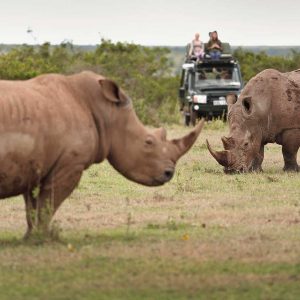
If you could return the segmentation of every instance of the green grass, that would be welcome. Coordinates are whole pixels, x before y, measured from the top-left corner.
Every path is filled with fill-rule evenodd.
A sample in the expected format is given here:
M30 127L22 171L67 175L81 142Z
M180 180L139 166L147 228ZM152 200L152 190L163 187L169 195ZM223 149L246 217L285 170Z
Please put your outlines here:
M19 197L0 201L0 299L200 299L299 299L300 290L300 174L284 174L280 146L268 145L265 156L264 174L226 175L209 154L205 146L206 137L216 149L221 146L220 137L226 134L226 129L222 124L214 123L208 125L195 146L178 164L175 176L171 182L162 187L148 188L130 182L122 177L106 163L95 166L86 171L79 186L59 210L55 218L55 226L61 229L60 240L41 243L40 240L24 242L22 236L26 229L23 199ZM186 129L174 126L170 131L170 136L177 136L186 133Z

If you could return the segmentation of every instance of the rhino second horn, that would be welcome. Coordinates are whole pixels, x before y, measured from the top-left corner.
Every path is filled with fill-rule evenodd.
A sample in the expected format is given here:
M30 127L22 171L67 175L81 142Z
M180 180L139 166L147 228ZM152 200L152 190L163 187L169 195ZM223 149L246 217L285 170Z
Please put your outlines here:
M189 150L195 142L199 135L204 125L205 121L203 118L192 131L185 136L179 139L175 139L171 140L171 144L172 142L177 148L178 152L177 156L177 160Z
M230 162L230 152L228 150L222 151L216 151L212 149L207 139L206 141L208 149L212 156L216 159L219 164L225 167L228 167Z
M233 141L232 138L223 136L221 139L221 140L223 144L223 146L225 150L229 150L231 149L233 145Z

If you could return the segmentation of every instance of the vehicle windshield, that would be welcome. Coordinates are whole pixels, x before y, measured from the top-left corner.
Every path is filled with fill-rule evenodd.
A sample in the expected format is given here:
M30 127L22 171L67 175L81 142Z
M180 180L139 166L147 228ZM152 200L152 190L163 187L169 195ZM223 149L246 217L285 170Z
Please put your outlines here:
M195 71L194 78L194 84L195 88L203 88L228 87L232 87L241 88L241 82L239 74L237 67L233 66L223 66L221 67L208 67L202 68L196 72Z

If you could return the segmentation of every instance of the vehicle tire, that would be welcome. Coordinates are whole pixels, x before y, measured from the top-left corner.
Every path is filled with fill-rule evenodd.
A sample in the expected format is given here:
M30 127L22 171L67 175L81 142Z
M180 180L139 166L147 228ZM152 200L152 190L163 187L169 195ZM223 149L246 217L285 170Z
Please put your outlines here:
M196 123L198 116L198 112L193 110L191 106L190 116L191 122L194 127L196 124Z
M185 126L189 126L190 124L190 119L191 121L190 115L186 115L186 113L184 117L186 118L184 120Z

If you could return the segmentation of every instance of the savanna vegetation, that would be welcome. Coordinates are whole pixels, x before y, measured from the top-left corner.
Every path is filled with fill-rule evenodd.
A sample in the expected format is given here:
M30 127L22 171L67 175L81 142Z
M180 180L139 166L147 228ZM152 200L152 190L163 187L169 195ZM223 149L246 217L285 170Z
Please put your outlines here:
M128 43L113 43L103 39L94 51L80 51L74 47L71 43L65 43L54 47L47 43L40 46L31 46L25 45L13 49L6 53L0 55L0 79L28 79L44 73L57 73L70 74L84 70L91 70L104 75L114 80L125 89L133 100L135 108L139 116L144 123L149 124L156 125L161 122L166 123L175 123L179 121L179 116L177 104L177 92L179 79L171 73L172 67L172 63L168 57L169 49L157 47L151 48Z
M143 123L154 125L180 123L180 117L177 97L178 93L179 77L178 60L183 61L185 53L171 52L172 48L160 47L147 47L129 43L113 43L108 40L102 40L95 48L87 49L77 47L68 42L55 46L45 43L39 46L24 45L12 48L0 54L0 79L28 79L44 73L57 73L70 74L84 70L93 70L115 80L125 89L132 99L136 110ZM253 76L264 69L272 67L284 72L300 68L300 52L293 50L283 56L271 56L262 51L257 53L241 48L236 48L233 55L240 61L244 80L247 81Z
M0 200L0 299L214 299L298 299L300 292L300 202L299 175L283 173L281 149L275 145L267 145L263 174L253 174L225 175L206 149L205 139L209 138L213 147L220 147L220 137L227 132L226 124L218 120L208 124L193 149L179 161L174 179L163 187L148 188L129 182L120 175L107 163L95 166L86 171L78 188L64 203L58 212L52 225L56 239L47 241L36 238L26 242L21 240L26 228L24 203L22 197ZM85 69L93 70L116 80L130 95L138 115L144 123L154 125L164 123L168 124L171 137L182 135L187 129L171 123L179 123L180 119L177 104L178 77L174 72L168 49L144 47L132 44L115 43L103 39L94 51L80 51L71 44L65 43L54 47L47 43L40 46L23 45L0 55L0 78L17 80L30 78L43 73L55 72L69 74ZM285 57L279 57L237 49L234 55L240 60L245 81L264 68L271 67L284 71L300 68L300 53L293 51Z
M300 292L300 202L299 175L283 173L280 147L273 145L267 146L263 174L225 175L221 168L209 154L204 141L208 137L214 147L220 146L220 138L227 130L223 122L217 121L207 125L192 151L179 161L174 179L163 187L148 188L130 182L117 173L107 162L86 171L78 188L64 203L56 215L53 227L59 234L60 239L41 243L39 239L23 242L22 237L26 228L23 199L19 197L0 201L0 299L147 299L298 299ZM170 137L183 135L187 130L179 126L170 128Z
M273 68L278 70L282 72L286 72L298 69L300 68L300 52L292 49L291 48L290 53L285 56L271 56L267 55L264 51L257 53L252 52L248 50L247 52L241 48L239 48L234 51L234 55L239 61L241 65L241 70L245 81L249 81L255 75L265 69L269 68Z

